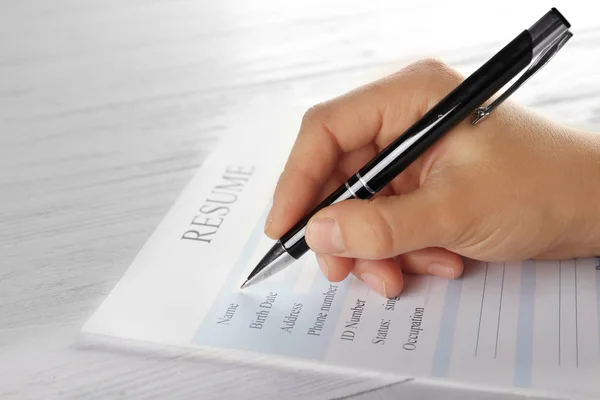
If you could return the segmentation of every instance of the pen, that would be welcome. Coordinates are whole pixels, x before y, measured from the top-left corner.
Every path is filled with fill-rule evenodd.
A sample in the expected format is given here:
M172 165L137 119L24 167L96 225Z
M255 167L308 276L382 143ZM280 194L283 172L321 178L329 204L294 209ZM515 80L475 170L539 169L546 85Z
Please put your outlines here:
M557 9L553 8L534 24L520 34L465 80L401 135L384 149L354 175L319 204L279 239L260 261L245 281L241 288L257 283L282 270L292 264L309 250L305 237L306 226L311 217L323 208L351 198L368 199L372 197L412 163L447 132L475 111L472 121L474 125L478 123L553 57L573 35L569 30L570 24ZM514 84L487 107L480 106L527 67L529 67Z

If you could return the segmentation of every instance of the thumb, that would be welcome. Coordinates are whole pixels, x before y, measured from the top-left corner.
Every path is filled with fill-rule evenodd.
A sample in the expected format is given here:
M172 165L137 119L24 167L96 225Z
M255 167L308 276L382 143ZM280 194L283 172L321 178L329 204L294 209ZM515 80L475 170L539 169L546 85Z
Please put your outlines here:
M313 216L307 225L306 240L309 247L317 254L334 254L338 256L365 259L382 259L429 247L444 247L454 235L457 225L452 212L446 212L450 209L448 196L438 187L423 187L407 194L377 197L371 200L349 200L327 207Z

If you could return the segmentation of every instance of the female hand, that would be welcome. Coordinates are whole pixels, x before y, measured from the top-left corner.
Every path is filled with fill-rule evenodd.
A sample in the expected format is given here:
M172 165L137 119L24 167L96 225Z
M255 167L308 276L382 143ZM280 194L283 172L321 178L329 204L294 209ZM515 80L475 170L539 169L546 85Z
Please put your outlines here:
M459 277L463 270L462 256L484 261L507 261L534 258L569 258L600 254L600 140L595 135L563 127L506 101L476 127L466 120L449 132L372 200L348 200L323 209L312 218L307 227L306 240L313 251L325 276L332 281L342 281L351 272L387 298L398 295L403 287L402 273L432 274L450 278ZM309 109L304 118L299 133L274 194L273 205L266 223L265 233L272 238L279 238L319 201L328 195L460 83L463 78L439 61L426 60L412 65L391 76Z

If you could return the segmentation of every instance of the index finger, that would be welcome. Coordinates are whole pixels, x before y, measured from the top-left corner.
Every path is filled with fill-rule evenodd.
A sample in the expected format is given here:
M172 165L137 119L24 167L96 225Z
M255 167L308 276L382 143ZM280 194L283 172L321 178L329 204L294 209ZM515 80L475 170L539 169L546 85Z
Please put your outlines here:
M410 66L390 76L313 107L306 112L303 118L300 130L276 187L273 197L273 205L266 222L265 233L272 238L279 238L312 208L321 189L333 174L342 154L358 150L374 141L381 147L389 143L428 109L431 80L418 78L447 69L440 62L427 60Z

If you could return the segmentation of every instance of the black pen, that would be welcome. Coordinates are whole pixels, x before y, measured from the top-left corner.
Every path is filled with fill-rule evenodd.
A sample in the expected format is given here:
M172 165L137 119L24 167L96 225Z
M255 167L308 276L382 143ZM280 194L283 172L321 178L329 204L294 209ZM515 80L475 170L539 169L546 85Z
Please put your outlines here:
M309 250L305 238L306 225L314 214L325 207L351 198L362 199L370 199L427 150L432 144L469 115L475 111L472 123L476 124L487 115L538 70L550 60L553 56L571 37L570 24L557 9L553 8L529 28L525 30L464 81L400 136L317 206L278 240L257 265L242 286L243 288L261 281L289 266ZM526 72L506 91L486 108L480 106L530 64Z

